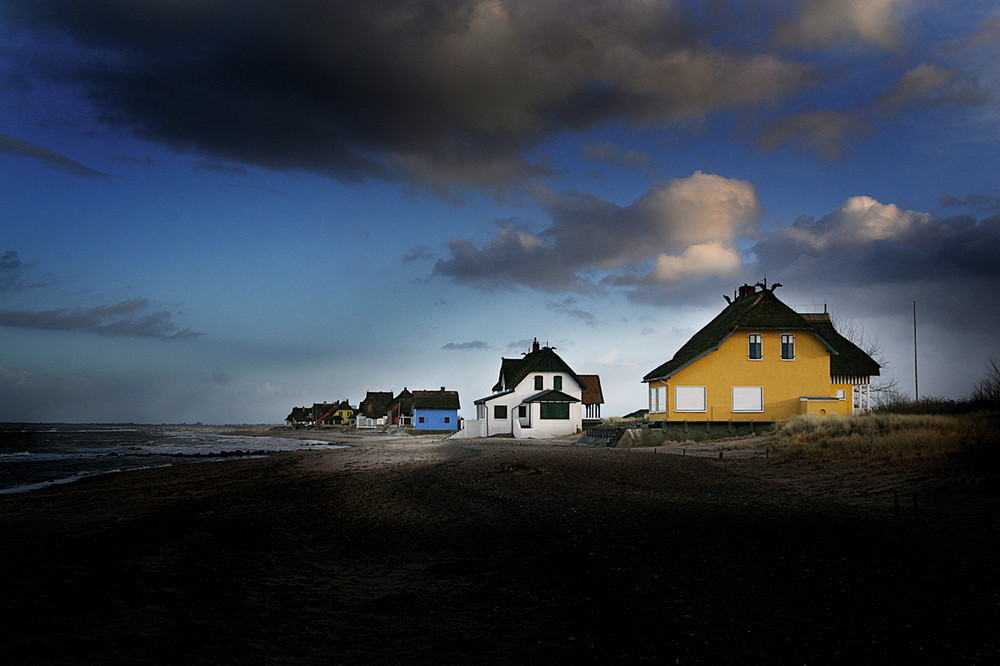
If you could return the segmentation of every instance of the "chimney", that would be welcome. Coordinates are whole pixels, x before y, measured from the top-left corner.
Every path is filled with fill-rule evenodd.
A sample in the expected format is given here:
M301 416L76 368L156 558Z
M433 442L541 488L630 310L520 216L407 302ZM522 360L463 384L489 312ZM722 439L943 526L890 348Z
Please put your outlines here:
M532 344L532 352L537 352L540 350L540 346L536 336L535 337Z
M741 298L756 293L756 287L746 284L745 284L739 288L738 294L739 298Z
M441 392L445 392L446 388L445 386L441 386L440 390Z

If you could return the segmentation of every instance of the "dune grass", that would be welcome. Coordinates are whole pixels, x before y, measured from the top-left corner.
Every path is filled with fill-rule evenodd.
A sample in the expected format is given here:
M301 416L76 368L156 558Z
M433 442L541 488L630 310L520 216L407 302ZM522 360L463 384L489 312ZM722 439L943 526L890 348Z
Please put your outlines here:
M774 452L779 459L821 462L826 461L852 461L866 462L883 469L897 469L917 467L935 468L956 460L964 459L988 467L984 471L995 473L997 454L1000 449L1000 414L983 412L959 415L925 414L892 414L876 413L846 417L799 416L782 424L774 430Z

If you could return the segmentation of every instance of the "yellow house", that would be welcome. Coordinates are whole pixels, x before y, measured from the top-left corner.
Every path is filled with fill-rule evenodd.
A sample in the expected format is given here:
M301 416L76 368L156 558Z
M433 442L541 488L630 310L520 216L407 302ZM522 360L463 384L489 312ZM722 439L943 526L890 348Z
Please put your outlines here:
M744 285L726 308L679 349L673 358L647 374L642 381L649 386L649 421L782 421L801 414L832 414L849 415L870 406L870 377L879 375L879 364L856 345L836 332L828 313L799 314L777 299L773 293L776 283L770 289Z
M355 409L351 407L347 400L345 400L339 403L333 413L334 417L335 423L342 425L347 425L354 416L355 414Z

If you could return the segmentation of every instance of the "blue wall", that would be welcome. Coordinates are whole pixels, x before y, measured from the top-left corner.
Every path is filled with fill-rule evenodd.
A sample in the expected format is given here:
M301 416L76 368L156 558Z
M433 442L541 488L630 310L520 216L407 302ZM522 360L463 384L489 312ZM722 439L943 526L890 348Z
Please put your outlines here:
M414 409L414 427L418 430L458 430L458 415L457 410L442 410ZM445 422L445 418L449 419L448 423ZM420 422L423 417L424 423Z

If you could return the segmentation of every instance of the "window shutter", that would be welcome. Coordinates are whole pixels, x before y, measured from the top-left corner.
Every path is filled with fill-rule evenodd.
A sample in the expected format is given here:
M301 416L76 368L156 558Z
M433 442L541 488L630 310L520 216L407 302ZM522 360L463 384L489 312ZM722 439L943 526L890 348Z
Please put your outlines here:
M732 387L732 412L763 412L762 397L762 387Z
M706 412L706 387L702 386L679 386L675 388L674 410L678 412Z

